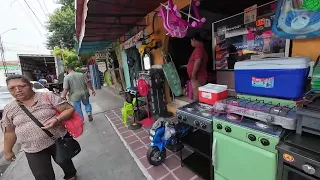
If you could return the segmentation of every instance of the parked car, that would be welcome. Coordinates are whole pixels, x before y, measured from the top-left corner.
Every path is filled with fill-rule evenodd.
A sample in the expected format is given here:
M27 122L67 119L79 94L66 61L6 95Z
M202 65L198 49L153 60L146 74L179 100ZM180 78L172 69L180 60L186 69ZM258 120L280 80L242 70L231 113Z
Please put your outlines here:
M4 85L0 85L0 118L2 118L2 112L6 104L7 104L14 100L14 99L11 95L8 89L6 84ZM38 82L34 81L31 81L32 86L34 91L37 92L49 92L49 90L43 86L43 85Z

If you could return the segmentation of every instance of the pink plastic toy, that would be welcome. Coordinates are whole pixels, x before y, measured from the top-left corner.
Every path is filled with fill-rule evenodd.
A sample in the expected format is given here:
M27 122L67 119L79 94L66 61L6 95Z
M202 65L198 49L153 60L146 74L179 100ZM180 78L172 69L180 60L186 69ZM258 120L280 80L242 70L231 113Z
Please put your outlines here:
M170 7L173 7L173 4L171 5L172 2L168 1L168 6L161 6L160 15L162 17L163 21L163 25L167 32L173 37L182 38L186 36L188 27L182 22L180 18L176 18L176 17Z
M178 10L177 6L173 4L173 0L169 0L167 5L160 4L162 5L160 12L160 15L163 19L163 25L164 27L170 35L174 37L181 38L185 37L187 33L188 27L199 28L201 28L203 24L206 20L203 16L201 19L198 8L199 4L200 6L200 1L198 0L190 0L189 12L188 14ZM187 16L188 20L187 21L183 19L182 18L181 13ZM196 17L191 16L191 6L192 8L194 13ZM190 22L190 19L192 19L195 21Z
M190 6L189 9L189 13L187 14L183 13L188 16L188 21L182 19L181 15L180 11L179 11L177 6L175 5L172 7L173 11L173 15L177 18L181 19L182 23L189 27L197 28L201 28L204 23L206 22L206 18L202 17L200 17L200 14L198 8L200 5L200 1L198 0L191 0ZM190 7L191 7L195 16L196 17L192 17L191 14L190 10L191 11ZM191 18L195 21L190 22L189 19L190 18ZM168 0L172 2L169 4L173 4L172 0Z

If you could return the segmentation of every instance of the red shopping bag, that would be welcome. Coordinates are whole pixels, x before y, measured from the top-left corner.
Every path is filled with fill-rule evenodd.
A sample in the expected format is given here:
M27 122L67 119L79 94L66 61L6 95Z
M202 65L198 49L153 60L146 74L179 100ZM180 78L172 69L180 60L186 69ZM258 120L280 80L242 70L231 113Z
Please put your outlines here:
M76 138L82 135L83 131L83 126L84 124L83 119L75 110L72 116L69 120L64 121L63 124L64 126L71 135L75 138ZM47 101L51 103L52 104L47 93L45 93ZM57 113L59 115L61 112L53 106Z

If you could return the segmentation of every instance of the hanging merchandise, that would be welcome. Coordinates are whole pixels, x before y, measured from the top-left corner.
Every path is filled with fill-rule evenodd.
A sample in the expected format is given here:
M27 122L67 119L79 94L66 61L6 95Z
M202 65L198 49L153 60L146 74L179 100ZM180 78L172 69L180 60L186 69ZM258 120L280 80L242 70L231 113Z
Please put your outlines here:
M97 64L91 64L93 65L89 65L89 69L92 81L92 85L94 89L101 89L101 85L99 72Z
M139 51L139 52L142 56L145 52L147 54L150 53L153 49L157 49L161 47L162 45L161 41L159 40L152 39L149 43L144 43L140 46Z
M139 78L141 79L138 79L137 84L138 91L141 96L146 97L148 96L150 88L150 86L147 81L149 81L143 78ZM143 126L148 127L152 126L152 125L154 121L152 117L151 119L150 112L150 108L148 100L147 99L146 103L148 115L148 117L140 121Z
M179 75L173 62L170 54L168 53L162 52L162 55L164 59L164 63L162 66L164 74L171 90L175 96L179 96L183 94L183 91L181 87L181 83Z
M272 29L274 33L283 38L290 39L297 39L314 38L320 36L320 5L319 0L303 0L299 1L293 0L279 0L278 5Z
M198 8L199 4L200 6L200 1L198 0L190 0L189 10L188 14L178 10L178 6L174 5L172 0L168 0L168 5L165 5L161 4L160 16L162 17L163 21L163 26L172 37L182 38L186 36L188 28L189 27L197 28L201 28L203 24L206 20L203 16L201 19ZM183 14L187 16L187 21L183 19L181 14ZM193 13L196 14L194 18L191 14L191 8L193 9ZM190 22L190 18L194 20L195 21Z

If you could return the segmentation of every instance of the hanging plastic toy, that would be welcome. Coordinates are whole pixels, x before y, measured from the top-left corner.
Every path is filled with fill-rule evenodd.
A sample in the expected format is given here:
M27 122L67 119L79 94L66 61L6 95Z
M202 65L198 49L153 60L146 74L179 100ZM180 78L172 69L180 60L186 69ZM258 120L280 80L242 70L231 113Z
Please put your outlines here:
M163 21L163 25L166 30L167 30L168 34L172 36L173 37L181 38L185 37L187 33L188 27L201 28L203 24L206 20L205 17L201 18L197 7L197 6L201 5L199 0L190 0L189 12L187 14L181 11L179 11L176 5L174 5L172 0L169 0L167 5L160 4L162 5L160 12L160 16L162 17ZM187 21L183 19L182 18L181 14L183 14L187 16L188 17ZM191 16L191 9L192 7L194 13L196 17ZM192 19L195 21L190 22L190 19Z
M182 22L184 24L189 27L198 28L202 28L202 25L206 22L206 18L202 17L200 17L200 14L198 8L200 5L200 1L198 0L191 0L189 8L189 13L188 14L184 14L188 16L188 21L185 21L182 17L181 13L183 13L184 12L180 12L177 6L175 4L172 9L173 9L173 15L180 19ZM192 8L193 12L195 16L196 17L192 17L190 13L191 9L190 8ZM194 21L190 22L189 19L189 15ZM172 0L168 0L171 1L172 3Z
M297 39L314 38L320 36L320 0L280 0L277 7L276 16L274 20L272 29L274 33L280 37L288 39Z

